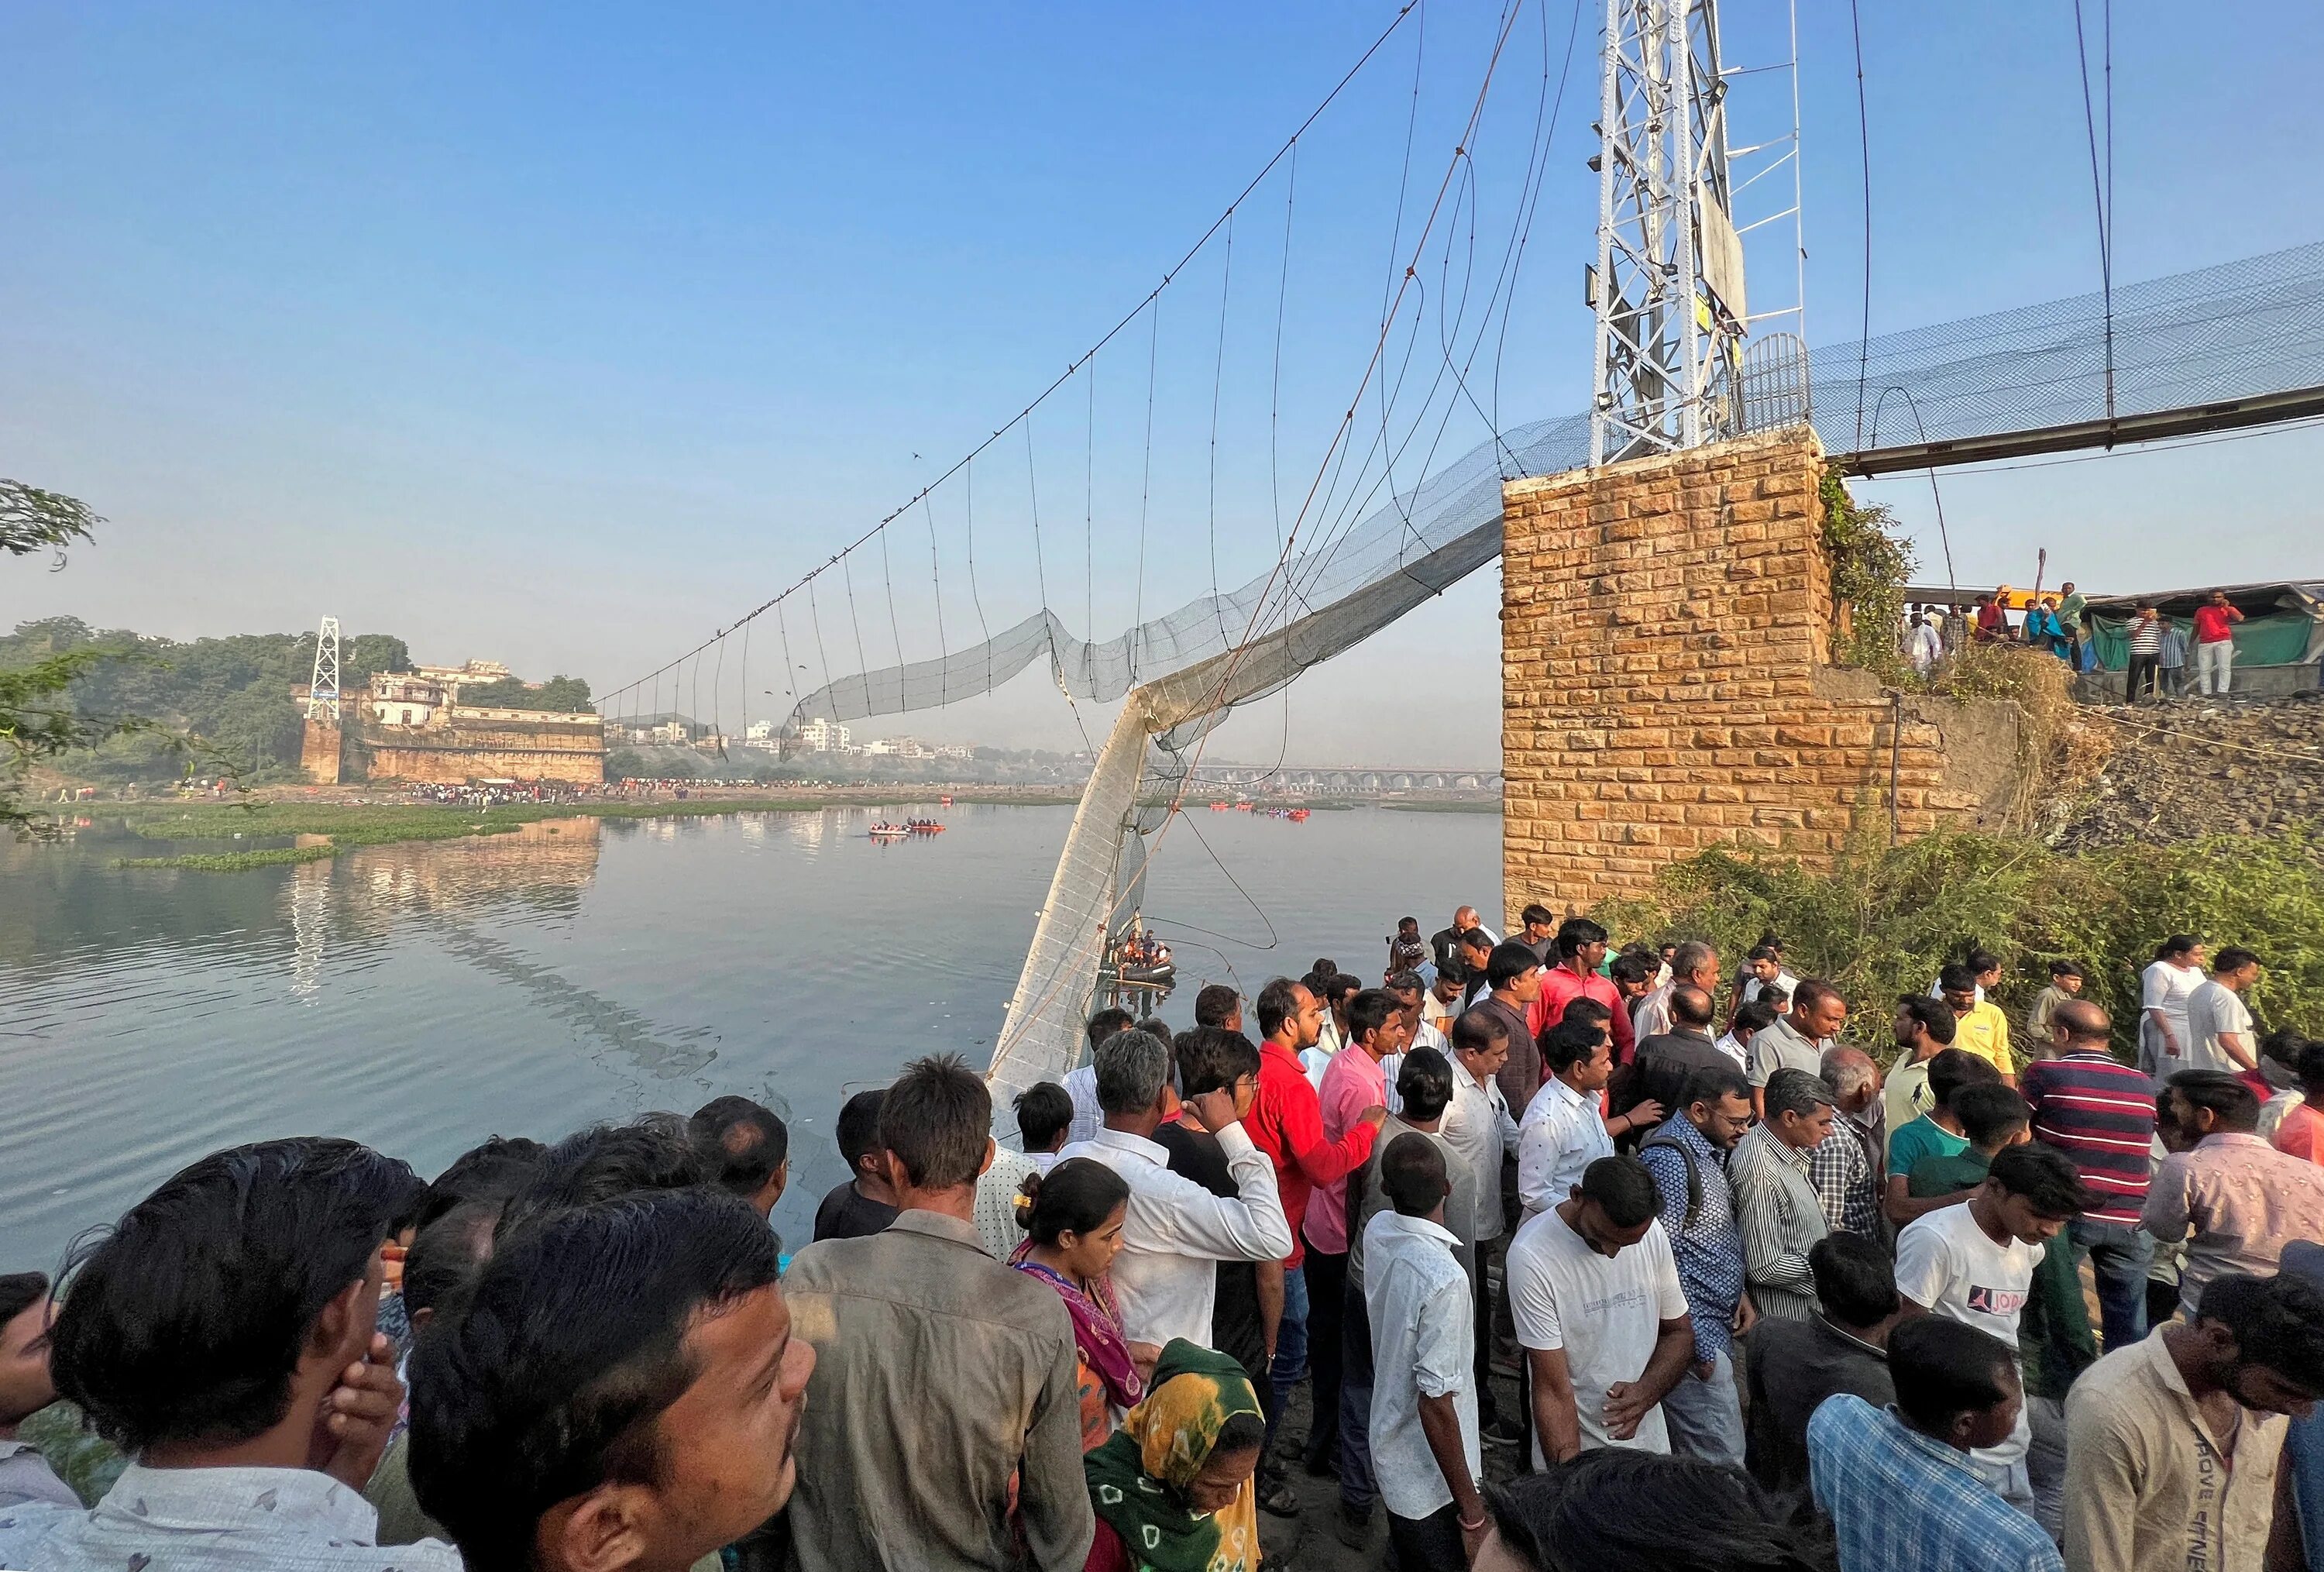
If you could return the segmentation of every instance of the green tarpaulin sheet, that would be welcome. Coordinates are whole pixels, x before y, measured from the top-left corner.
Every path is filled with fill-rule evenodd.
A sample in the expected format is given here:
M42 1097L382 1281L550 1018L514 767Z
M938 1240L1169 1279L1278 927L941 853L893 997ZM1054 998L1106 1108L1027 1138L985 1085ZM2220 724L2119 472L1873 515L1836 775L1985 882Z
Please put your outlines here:
M2236 665L2298 664L2306 660L2316 620L2304 614L2284 612L2248 617L2233 630ZM2127 620L2101 616L2095 619L2097 652L2102 669L2123 671L2127 667ZM2192 618L2172 618L2182 632L2191 650L2194 640Z

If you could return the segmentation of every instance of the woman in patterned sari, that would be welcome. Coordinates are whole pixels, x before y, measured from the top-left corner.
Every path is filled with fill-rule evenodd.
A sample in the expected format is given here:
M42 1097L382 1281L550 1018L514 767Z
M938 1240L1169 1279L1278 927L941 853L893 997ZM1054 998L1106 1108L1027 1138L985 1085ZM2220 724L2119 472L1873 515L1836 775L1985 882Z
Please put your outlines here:
M1084 1456L1098 1525L1084 1572L1249 1572L1259 1564L1254 1479L1264 1438L1264 1421L1257 1396L1240 1364L1228 1356L1179 1338L1162 1350L1146 1399L1128 1414L1112 1438Z
M1139 1403L1146 1391L1130 1343L1126 1340L1108 1274L1120 1248L1129 1192L1126 1182L1108 1166L1085 1158L1058 1162L1047 1176L1032 1173L1025 1179L1017 1204L1019 1219L1029 1236L1011 1257L1011 1264L1055 1290L1066 1306L1074 1327L1084 1452L1101 1445L1111 1433L1117 1418Z

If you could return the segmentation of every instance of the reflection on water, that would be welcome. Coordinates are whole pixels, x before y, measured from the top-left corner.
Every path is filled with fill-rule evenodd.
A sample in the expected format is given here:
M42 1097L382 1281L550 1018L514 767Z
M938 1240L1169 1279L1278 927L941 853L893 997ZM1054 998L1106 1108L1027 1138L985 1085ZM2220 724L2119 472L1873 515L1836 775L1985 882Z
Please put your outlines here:
M331 860L228 874L112 868L111 859L158 848L100 823L63 846L0 846L0 1271L51 1264L66 1241L203 1152L236 1142L294 1133L349 1134L433 1170L487 1133L554 1137L585 1123L740 1092L774 1105L792 1122L794 1186L776 1218L788 1239L805 1239L816 1197L843 1176L829 1130L839 1102L917 1054L949 1050L984 1064L1071 815L1066 808L963 806L942 810L949 833L889 846L865 837L872 818L924 804L691 819L544 821L502 837L354 848ZM1498 905L1499 818L1360 811L1320 814L1304 825L1219 814L1171 833L1148 884L1147 913L1174 944L1186 985L1164 1013L1185 1017L1201 981L1260 982L1327 954L1364 976L1377 974L1395 917L1416 914L1432 929L1461 902Z

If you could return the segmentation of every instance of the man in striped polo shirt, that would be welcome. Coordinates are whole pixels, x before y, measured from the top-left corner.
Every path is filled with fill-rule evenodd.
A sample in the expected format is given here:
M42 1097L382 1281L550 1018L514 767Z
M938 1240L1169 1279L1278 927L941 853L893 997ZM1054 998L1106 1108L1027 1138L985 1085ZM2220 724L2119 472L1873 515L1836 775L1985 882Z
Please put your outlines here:
M2149 1184L2151 1145L2157 1122L2153 1085L2144 1074L2114 1058L2109 1049L2111 1022L2106 1011L2089 999L2071 999L2058 1004L2051 1018L2058 1056L2031 1064L2019 1087L2033 1110L2033 1138L2067 1153L2097 1202L2069 1225L2076 1258L2089 1257L2096 1278L2106 1346L2109 1352L2141 1339L2146 1333L2145 1287L2155 1244L2137 1225Z

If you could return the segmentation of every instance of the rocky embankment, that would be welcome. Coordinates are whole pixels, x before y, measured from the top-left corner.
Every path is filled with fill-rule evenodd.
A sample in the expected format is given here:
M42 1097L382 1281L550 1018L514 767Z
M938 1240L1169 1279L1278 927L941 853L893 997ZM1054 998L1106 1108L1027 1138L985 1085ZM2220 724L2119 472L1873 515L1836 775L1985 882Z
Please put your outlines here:
M2098 735L2089 751L2104 757L2094 772L2064 791L2049 837L2062 847L2185 841L2213 834L2275 834L2302 830L2324 844L2324 695L2312 692L2295 698L2246 701L2190 698L2136 707L2092 707L2079 713L2080 726Z

